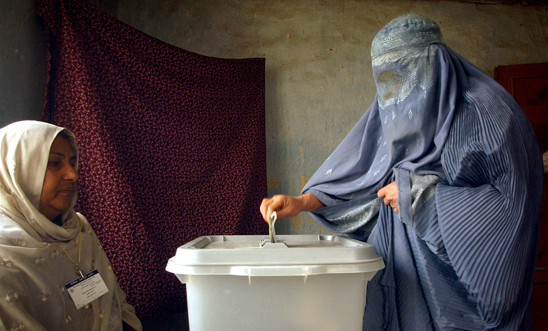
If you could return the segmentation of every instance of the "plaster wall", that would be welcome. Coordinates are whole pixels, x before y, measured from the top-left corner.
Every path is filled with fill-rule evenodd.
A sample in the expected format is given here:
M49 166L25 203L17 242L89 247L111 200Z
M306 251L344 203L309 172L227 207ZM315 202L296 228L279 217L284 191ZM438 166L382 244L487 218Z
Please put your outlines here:
M44 31L34 9L36 0L0 0L0 128L15 121L26 119L39 119L44 99L44 90L46 67Z
M230 58L266 57L266 111L268 195L281 193L297 195L308 179L344 137L367 109L374 98L375 90L370 61L370 45L375 34L393 18L405 13L412 12L428 16L440 24L446 43L492 77L495 66L512 64L548 62L548 5L492 4L452 1L309 0L88 0L103 10L143 32L186 50L213 57ZM40 38L42 31L33 11L34 0L0 0L0 95L1 125L23 118L39 118L45 79L45 45ZM305 212L291 219L277 221L277 233L326 233Z

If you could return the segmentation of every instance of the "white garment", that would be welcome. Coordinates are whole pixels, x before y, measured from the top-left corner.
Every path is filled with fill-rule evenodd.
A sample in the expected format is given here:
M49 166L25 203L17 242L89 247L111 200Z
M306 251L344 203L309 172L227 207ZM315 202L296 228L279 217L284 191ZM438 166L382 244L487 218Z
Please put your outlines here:
M56 225L39 212L39 204L50 148L57 134L65 129L47 123L35 121L22 121L0 128L0 330L48 330L52 331L75 330L122 330L122 319L136 330L142 329L133 307L125 301L125 294L119 286L108 259L97 237L84 216L72 211L77 199L75 195L70 209L62 215L63 226ZM82 308L78 311L64 285L80 277L73 263L77 264L80 256L79 268L85 273L97 270L105 282L109 292ZM77 155L77 147L73 140L72 145Z

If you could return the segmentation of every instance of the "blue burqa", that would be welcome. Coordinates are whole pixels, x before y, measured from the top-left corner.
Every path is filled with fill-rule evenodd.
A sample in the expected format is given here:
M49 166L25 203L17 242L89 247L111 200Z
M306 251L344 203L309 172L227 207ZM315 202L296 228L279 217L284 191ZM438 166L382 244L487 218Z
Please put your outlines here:
M394 19L377 34L372 45L372 57L377 93L374 103L332 154L310 179L302 191L311 193L327 206L312 213L313 218L329 230L370 242L384 259L386 266L368 285L363 330L531 330L531 299L543 174L540 152L530 123L516 102L502 87L444 44L439 26L429 18L411 14ZM393 181L397 183L399 214L377 197L378 190Z

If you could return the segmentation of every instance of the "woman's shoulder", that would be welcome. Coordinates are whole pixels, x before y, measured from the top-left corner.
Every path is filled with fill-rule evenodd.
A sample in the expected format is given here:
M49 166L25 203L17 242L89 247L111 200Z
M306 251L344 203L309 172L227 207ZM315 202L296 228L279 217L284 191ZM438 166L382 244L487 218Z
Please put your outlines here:
M0 245L9 246L25 246L27 242L31 237L23 227L13 219L0 209Z
M83 232L84 231L88 231L92 234L95 239L95 240L99 241L99 240L93 228L87 219L84 215L78 212L74 212L74 214L79 221L81 222Z
M78 212L74 211L74 214L79 221L82 222L83 225L88 225L89 227L89 223L86 217L82 214Z

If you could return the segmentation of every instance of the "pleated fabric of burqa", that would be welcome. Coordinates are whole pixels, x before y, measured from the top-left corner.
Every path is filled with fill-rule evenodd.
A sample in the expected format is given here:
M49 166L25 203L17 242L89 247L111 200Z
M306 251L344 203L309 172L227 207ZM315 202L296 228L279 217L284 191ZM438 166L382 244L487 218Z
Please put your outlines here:
M382 29L374 39L371 50L377 94L373 103L349 134L311 178L302 191L311 193L327 206L312 213L313 218L329 230L369 242L385 260L386 268L380 271L368 285L363 330L527 330L532 328L531 307L532 287L543 173L540 151L528 119L513 98L497 83L468 61L445 45L438 25L430 19L419 15L409 14L395 19ZM399 214L376 196L379 190L393 181L397 183Z

